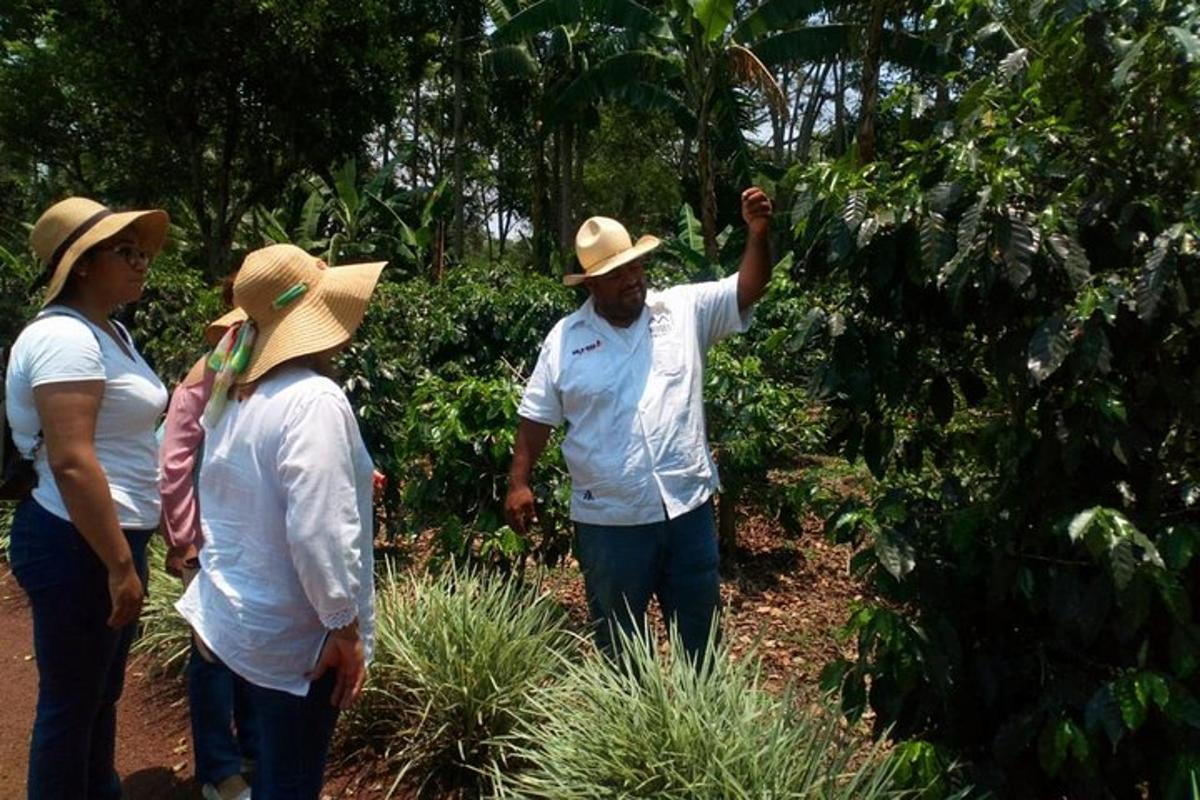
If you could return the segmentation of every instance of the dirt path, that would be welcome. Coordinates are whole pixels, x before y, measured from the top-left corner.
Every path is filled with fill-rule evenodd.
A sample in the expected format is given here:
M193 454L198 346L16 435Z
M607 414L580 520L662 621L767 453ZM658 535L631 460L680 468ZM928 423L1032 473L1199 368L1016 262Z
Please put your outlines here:
M191 760L186 705L177 685L150 683L133 662L127 676L127 684L118 712L117 767L123 777L128 800L198 800L201 794L191 784ZM5 565L0 566L0 650L4 655L0 663L0 798L24 798L29 736L31 732L36 699L37 675L32 655L32 626L26 599Z
M126 800L201 800L199 789L192 780L192 754L186 700L181 683L168 679L155 682L149 679L136 659L128 667L125 689L118 708L117 768L122 777ZM29 739L36 705L37 673L32 654L32 624L26 598L4 563L0 562L0 673L0 800L18 800L25 797ZM382 796L389 781L373 775L377 770L349 765L350 769L330 776L322 796L331 800L373 800Z

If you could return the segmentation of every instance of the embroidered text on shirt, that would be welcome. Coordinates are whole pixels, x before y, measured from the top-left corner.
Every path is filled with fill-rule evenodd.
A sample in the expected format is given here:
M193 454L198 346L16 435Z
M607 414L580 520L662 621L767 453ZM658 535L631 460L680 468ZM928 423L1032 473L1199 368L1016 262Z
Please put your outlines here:
M571 351L571 355L577 356L599 349L602 345L602 339L597 339L596 341L580 348L575 349Z

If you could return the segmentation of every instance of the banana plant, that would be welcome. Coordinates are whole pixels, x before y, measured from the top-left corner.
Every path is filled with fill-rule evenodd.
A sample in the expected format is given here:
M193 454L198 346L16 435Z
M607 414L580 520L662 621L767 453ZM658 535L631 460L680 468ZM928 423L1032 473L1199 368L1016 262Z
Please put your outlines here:
M543 270L549 266L548 236L557 221L559 246L566 246L573 234L572 201L573 190L570 160L576 157L577 143L582 131L596 122L595 98L581 102L572 115L549 117L563 91L588 69L590 60L598 54L614 52L617 48L600 36L594 36L582 17L566 15L545 30L493 41L493 46L481 55L484 72L494 80L498 109L503 113L527 114L532 132L531 163L532 186L531 221L536 269ZM493 25L498 29L505 27L517 16L528 21L528 12L534 6L523 0L490 0L485 4ZM559 218L551 221L549 210L550 180L547 168L547 147L552 139L559 158L560 185L556 188L560 199Z
M751 50L730 40L729 31L736 0L672 0L665 15L630 0L591 0L582 3L565 0L540 0L514 15L494 32L493 43L503 45L562 26L585 22L625 31L624 46L582 73L556 97L546 115L552 122L577 116L581 106L605 98L621 100L635 107L667 112L689 137L695 136L699 150L699 171L702 190L702 219L706 253L714 262L718 256L715 187L711 137L718 106L732 86L749 84L764 90L771 102L786 113L786 99L773 78Z
M865 27L854 24L808 25L815 13L858 8L859 3L842 0L768 0L743 19L736 21L737 0L668 0L662 10L653 10L631 0L540 0L499 22L492 38L496 49L565 25L588 23L625 32L625 47L592 65L561 92L547 114L549 121L572 117L583 103L605 98L624 102L634 107L667 113L698 146L698 167L701 189L701 220L706 258L716 262L719 252L713 139L718 132L734 135L736 152L749 153L740 126L741 90L755 90L782 116L787 116L787 99L768 66L852 57L864 50ZM937 50L924 41L897 28L881 40L879 58L913 66L929 64Z
M663 240L661 253L664 257L679 264L685 270L688 280L711 280L721 277L721 273L717 270L717 264L706 257L702 226L691 206L685 201L678 212L675 236ZM732 234L732 227L726 226L718 236L718 245L722 252L722 262L727 262L731 254L725 247Z
M327 178L315 174L301 178L300 188L305 192L297 214L285 207L270 209L259 206L252 211L252 227L267 242L289 242L319 256L332 266L348 258L377 257L417 265L421 263L432 242L435 219L446 214L446 179L422 196L411 192L409 198L391 188L391 171L381 170L363 184L354 159L348 159ZM407 220L417 216L415 229Z

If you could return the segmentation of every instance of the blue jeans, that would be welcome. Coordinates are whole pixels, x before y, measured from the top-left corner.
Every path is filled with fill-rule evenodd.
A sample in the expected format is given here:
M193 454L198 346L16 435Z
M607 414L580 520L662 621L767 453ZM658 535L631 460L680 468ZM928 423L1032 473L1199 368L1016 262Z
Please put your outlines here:
M117 701L122 693L126 661L137 623L113 630L105 624L111 609L106 568L72 523L50 513L29 498L17 506L11 531L10 562L14 576L29 597L32 612L34 648L39 677L38 697L28 765L28 796L30 800L119 800L122 788L114 767ZM147 580L145 549L152 531L125 531L143 586Z
M226 779L243 772L243 759L255 759L257 755L257 737L244 689L236 680L233 672L222 662L205 660L194 645L187 668L187 684L195 762L195 775L198 782L217 785Z
M632 636L645 629L644 619L651 596L657 596L667 625L676 627L685 651L696 664L705 648L720 607L719 558L712 500L672 520L642 525L623 526L576 524L575 550L584 576L587 598L598 647L612 658L618 653L614 627Z
M235 681L244 692L258 739L258 752L252 784L253 800L319 800L328 750L339 712L330 702L336 675L331 669L317 681L311 684L307 696L300 697L281 691L261 687L235 675Z

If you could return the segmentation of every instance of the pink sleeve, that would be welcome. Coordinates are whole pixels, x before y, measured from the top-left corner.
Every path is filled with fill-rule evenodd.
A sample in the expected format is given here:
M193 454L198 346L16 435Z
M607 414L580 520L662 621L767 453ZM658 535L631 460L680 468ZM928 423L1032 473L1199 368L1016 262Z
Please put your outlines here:
M203 380L189 386L181 384L175 389L164 424L164 433L160 448L160 490L162 501L162 514L167 541L173 546L200 545L202 541L198 502L193 475L199 449L205 435L200 420L211 391L215 374L206 368Z

